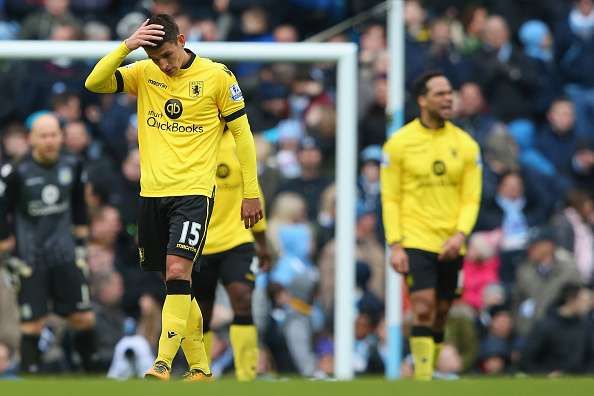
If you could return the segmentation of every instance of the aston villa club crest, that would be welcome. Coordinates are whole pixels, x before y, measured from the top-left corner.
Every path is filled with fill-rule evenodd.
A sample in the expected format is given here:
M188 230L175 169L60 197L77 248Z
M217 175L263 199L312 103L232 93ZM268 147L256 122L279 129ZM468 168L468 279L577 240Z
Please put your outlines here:
M201 97L203 92L203 88L204 82L202 81L190 81L189 89L190 91L189 93L190 97L194 98Z

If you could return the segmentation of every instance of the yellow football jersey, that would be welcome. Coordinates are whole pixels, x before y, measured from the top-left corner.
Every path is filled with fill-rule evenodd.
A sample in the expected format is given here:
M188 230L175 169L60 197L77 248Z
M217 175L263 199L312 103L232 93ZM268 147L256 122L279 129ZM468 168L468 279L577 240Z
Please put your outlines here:
M243 185L240 164L236 152L236 145L231 132L224 132L218 154L216 176L217 190L215 202L208 229L207 238L202 254L213 254L222 252L245 243L254 242L253 232L262 232L266 230L266 222L263 218L250 229L245 229L244 224L240 217L243 194Z
M381 188L384 225L388 244L399 242L406 248L414 248L439 253L445 241L459 231L467 235L472 231L478 214L482 184L482 173L479 146L468 134L448 121L442 128L435 130L428 129L417 119L406 125L391 137L384 146L384 158L381 171Z
M197 56L191 52L191 60L174 76L169 76L164 73L149 59L136 62L117 69L116 74L118 89L136 95L138 99L138 137L141 167L141 195L147 197L194 195L212 195L215 184L216 154L225 123L225 117L236 117L245 114L243 98L235 77L224 65Z

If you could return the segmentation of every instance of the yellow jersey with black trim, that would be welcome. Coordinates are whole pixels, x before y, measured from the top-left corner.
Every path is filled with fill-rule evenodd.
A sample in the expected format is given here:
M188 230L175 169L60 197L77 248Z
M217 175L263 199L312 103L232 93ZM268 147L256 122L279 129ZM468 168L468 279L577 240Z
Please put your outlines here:
M241 207L243 195L243 182L240 163L237 157L235 140L230 132L224 132L218 154L216 176L217 190L216 197L209 225L206 242L202 253L207 255L223 252L245 243L255 242L252 232L264 232L266 228L266 221L264 217L250 229L245 229L241 216Z
M388 244L399 243L406 248L414 248L436 253L440 252L445 241L459 231L468 236L473 228L479 211L482 182L482 170L479 145L464 131L448 121L440 129L427 129L418 118L403 127L386 142L383 148L384 156L381 171L381 190L383 213L383 220Z
M143 60L118 68L115 73L117 87L116 92L124 91L136 95L138 99L138 137L141 172L141 196L154 197L193 195L211 196L215 185L216 157L225 122L230 122L245 114L244 100L236 79L226 66L198 56L186 49L192 58L173 76L166 75L150 60Z

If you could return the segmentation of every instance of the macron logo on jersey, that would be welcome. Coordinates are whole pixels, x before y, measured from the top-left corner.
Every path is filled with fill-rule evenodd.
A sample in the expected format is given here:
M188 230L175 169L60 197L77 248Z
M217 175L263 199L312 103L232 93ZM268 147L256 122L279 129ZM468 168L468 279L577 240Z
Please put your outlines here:
M160 82L157 81L152 79L147 79L148 83L155 86L159 88L166 89L167 89L168 86L164 83Z

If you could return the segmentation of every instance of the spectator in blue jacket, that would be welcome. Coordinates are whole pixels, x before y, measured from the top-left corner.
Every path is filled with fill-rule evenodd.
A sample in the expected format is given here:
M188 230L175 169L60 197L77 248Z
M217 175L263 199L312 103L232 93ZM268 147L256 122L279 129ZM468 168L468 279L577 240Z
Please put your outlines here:
M488 135L490 134L496 124L496 120L487 109L486 103L480 86L474 82L466 82L460 87L459 91L460 107L458 116L455 123L471 134L471 135L477 142L481 148L481 152L485 150Z
M592 65L594 65L594 0L577 0L574 7L570 12L568 16L556 29L556 55L564 81L566 93L576 105L576 129L579 134L594 136L594 73L592 73Z
M536 138L535 146L554 167L562 191L567 191L568 188L574 184L574 177L575 173L573 159L578 147L578 137L575 131L575 108L572 101L564 97L560 97L553 102L547 114L547 122Z
M559 96L562 90L560 77L558 68L554 60L553 47L553 38L551 32L545 23L539 20L529 20L522 25L518 34L523 45L525 55L533 62L538 80L538 93L534 96L535 104L535 112L539 119L543 117L554 99Z
M279 259L270 274L271 289L277 309L273 312L273 316L281 329L292 360L301 375L306 376L313 376L316 370L316 363L313 348L313 338L312 315L315 292L319 281L319 272L311 260L311 255L313 248L313 241L312 234L307 224L302 223L282 226L279 230L279 235L281 250Z

